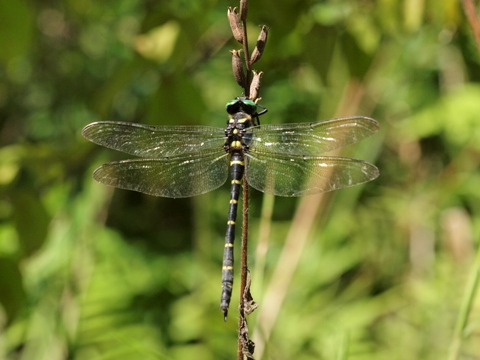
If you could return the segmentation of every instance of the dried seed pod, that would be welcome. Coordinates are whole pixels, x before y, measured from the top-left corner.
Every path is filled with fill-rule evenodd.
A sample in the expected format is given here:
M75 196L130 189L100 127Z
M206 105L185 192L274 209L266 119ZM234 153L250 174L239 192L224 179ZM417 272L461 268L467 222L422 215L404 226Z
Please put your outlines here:
M240 19L245 22L247 18L248 10L248 0L240 0Z
M231 28L234 37L239 43L243 44L243 36L242 25L241 21L237 12L237 8L236 7L232 9L231 7L228 7L227 14Z
M232 56L232 67L235 79L238 84L243 88L245 88L246 79L241 58L240 55L241 50L231 50Z
M263 25L261 29L261 31L258 37L256 45L252 53L250 60L250 64L252 65L258 61L261 57L263 54L266 44L268 32L269 29L264 25Z
M253 73L253 78L250 87L249 98L252 100L254 100L258 98L260 87L260 83L263 72L260 72L252 71Z

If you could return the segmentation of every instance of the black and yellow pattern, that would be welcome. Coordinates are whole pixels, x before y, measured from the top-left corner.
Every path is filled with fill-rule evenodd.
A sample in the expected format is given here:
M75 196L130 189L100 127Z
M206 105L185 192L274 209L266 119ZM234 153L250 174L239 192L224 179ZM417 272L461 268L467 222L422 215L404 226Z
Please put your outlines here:
M238 201L240 192L240 187L245 168L245 163L244 154L247 149L246 139L244 139L245 130L254 125L254 119L258 119L255 104L249 100L238 100L227 103L227 112L229 112L229 119L225 133L227 137L225 144L225 150L230 154L231 184L230 206L228 216L222 271L222 286L221 303L220 307L224 314L224 320L226 321L232 292L233 280L234 248L235 230L235 224L237 216Z

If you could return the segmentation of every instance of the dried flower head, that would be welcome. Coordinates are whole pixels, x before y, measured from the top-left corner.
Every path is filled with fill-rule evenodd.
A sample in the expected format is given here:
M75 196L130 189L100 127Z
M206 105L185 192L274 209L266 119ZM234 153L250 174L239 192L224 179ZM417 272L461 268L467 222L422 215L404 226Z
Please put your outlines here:
M246 79L242 62L240 55L241 50L231 50L232 56L232 67L235 79L239 85L243 88L245 88L246 80Z
M263 74L263 72L260 72L252 71L253 73L253 78L250 87L250 93L249 97L251 100L255 100L257 99L259 95L260 85L261 78Z
M268 32L268 28L264 25L263 25L259 34L256 45L252 53L250 60L250 64L252 65L258 61L261 57L263 54L266 44Z
M236 7L232 9L231 7L228 7L227 14L232 32L234 37L238 42L243 44L243 37L242 24L239 16L237 12L237 8Z

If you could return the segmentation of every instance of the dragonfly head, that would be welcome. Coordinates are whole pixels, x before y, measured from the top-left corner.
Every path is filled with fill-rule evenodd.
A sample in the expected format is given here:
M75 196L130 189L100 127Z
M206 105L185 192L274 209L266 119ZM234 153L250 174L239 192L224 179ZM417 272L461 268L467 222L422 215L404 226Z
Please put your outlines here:
M255 115L257 112L257 106L254 101L251 100L247 98L241 97L237 97L237 98L230 101L226 104L226 110L228 114L232 115L239 112L243 112L249 115Z

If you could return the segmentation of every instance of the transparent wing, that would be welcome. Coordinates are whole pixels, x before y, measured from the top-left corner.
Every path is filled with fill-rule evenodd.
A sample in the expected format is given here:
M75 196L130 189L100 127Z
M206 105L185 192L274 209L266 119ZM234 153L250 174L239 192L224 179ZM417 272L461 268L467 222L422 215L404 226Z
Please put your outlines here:
M269 124L248 128L245 136L250 149L255 149L261 152L271 152L285 154L295 154L303 156L318 156L323 153L357 142L376 133L379 129L379 125L377 121L367 117L355 116L351 117L333 119L325 121L308 123L274 124Z
M292 155L268 154L249 152L247 156L246 174L249 185L256 189L266 193L281 196L293 197L326 192L352 186L378 178L379 172L375 166L365 161L354 159L338 157L313 157Z
M193 155L183 155L179 157L156 159L136 159L107 163L96 169L93 174L93 178L99 182L106 185L124 189L132 190L156 196L175 198L188 197L203 194L219 187L226 181L228 174L228 154L210 150L203 151Z
M222 150L225 142L225 130L221 128L202 126L153 126L122 122L104 121L102 122L95 122L88 125L83 129L82 133L85 138L97 144L133 155L145 158L158 158L182 155L183 154L192 154L199 151L214 150L212 149Z

